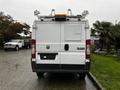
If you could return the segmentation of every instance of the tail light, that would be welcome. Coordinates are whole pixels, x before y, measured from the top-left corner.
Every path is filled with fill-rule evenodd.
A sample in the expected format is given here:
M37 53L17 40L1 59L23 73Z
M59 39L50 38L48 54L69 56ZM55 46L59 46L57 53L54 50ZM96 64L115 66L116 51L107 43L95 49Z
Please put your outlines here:
M35 59L36 57L36 40L34 39L32 39L32 59Z
M90 50L91 40L89 39L87 40L86 41L86 59L90 59Z

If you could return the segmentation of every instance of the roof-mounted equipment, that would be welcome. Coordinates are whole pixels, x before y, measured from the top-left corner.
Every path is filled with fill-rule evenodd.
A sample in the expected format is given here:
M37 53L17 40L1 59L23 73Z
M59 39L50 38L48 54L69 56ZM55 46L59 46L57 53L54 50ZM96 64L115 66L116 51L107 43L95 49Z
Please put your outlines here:
M37 18L41 20L41 21L45 19L52 19L52 21L67 21L72 18L74 19L78 19L76 20L81 21L82 19L86 19L84 18L90 13L86 10L82 12L84 13L77 15L73 15L71 9L68 9L67 14L62 14L64 13L57 14L55 13L55 9L52 9L51 12L51 14L47 16L46 15L42 16L41 16L39 11L37 10L34 11L34 15L38 17Z

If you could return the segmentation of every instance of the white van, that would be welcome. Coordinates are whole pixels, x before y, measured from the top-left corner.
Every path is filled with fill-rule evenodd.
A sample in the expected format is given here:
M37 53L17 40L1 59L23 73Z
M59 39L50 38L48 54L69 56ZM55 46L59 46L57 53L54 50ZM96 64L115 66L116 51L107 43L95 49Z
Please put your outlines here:
M36 72L38 77L42 77L43 73L46 72L65 72L78 73L83 78L85 77L87 72L89 71L90 61L90 33L88 21L83 18L85 16L80 15L72 16L74 15L58 14L54 14L56 15L46 16L38 16L39 19L34 21L32 33L32 51L31 60L32 68L33 72Z

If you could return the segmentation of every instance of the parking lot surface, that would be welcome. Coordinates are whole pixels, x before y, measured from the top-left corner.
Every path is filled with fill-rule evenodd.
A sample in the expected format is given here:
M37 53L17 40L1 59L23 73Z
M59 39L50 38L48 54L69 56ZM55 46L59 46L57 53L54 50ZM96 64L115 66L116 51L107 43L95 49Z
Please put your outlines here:
M40 79L38 79L36 75L31 69L31 64L30 62L31 50L29 49L25 50L15 51L6 51L0 50L0 90L97 90L87 76L85 80L79 80L77 77L77 75L69 74L61 74L57 73L53 74L45 73L44 78Z

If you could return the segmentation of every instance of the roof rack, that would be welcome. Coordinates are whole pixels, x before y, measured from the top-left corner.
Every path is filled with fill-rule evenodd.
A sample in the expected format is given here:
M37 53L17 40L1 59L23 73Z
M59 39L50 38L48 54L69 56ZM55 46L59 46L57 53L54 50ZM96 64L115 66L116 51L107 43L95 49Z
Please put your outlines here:
M65 18L76 18L80 19L80 20L85 18L89 13L87 10L83 11L84 12L80 15L73 15L71 9L68 9L67 14L62 14L64 13L57 14L55 13L55 9L52 9L51 12L51 14L47 16L41 16L39 11L37 10L34 11L34 15L37 16L38 19L51 19L49 18L54 19L57 21L57 20L60 21L58 20L62 21L63 19L63 21L67 19Z

